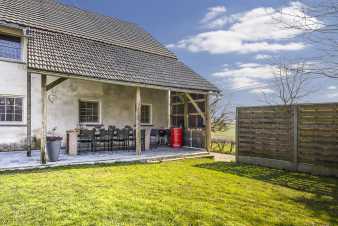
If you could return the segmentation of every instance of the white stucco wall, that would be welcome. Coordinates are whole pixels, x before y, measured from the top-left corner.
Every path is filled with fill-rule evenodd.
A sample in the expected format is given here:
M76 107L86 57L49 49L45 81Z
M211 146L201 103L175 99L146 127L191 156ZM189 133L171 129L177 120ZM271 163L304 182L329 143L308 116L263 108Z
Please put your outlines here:
M0 87L0 95L18 96L23 97L23 121L19 123L0 122L0 144L12 145L16 143L23 143L26 137L26 107L27 85L27 72L25 64L10 62L0 61L0 76L1 80Z
M48 92L48 102L47 106L48 116L48 131L56 127L58 135L65 137L67 130L79 127L79 99L95 100L99 101L101 105L101 122L106 128L110 125L114 125L121 128L126 125L135 126L135 101L136 89L137 88L90 81L74 79L69 79L60 84ZM143 88L141 91L142 103L152 104L152 117L153 127L159 128L168 126L168 121L167 91ZM39 138L41 126L41 100L40 75L32 74L32 135ZM54 81L55 77L48 77L48 82Z

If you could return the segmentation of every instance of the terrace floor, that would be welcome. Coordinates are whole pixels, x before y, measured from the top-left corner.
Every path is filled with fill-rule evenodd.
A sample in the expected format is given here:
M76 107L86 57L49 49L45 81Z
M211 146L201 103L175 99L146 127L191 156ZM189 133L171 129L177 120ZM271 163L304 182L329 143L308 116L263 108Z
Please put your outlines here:
M156 149L144 151L141 155L137 155L135 151L108 151L86 152L80 152L80 154L76 156L67 155L63 149L61 152L60 157L58 162L48 162L45 166L40 163L40 150L34 150L31 157L27 157L25 151L7 152L0 152L0 171L13 170L22 170L43 168L61 166L94 164L107 163L130 162L162 161L168 159L190 158L195 157L208 156L209 154L205 150L201 149L184 148L174 149L167 147L160 147Z

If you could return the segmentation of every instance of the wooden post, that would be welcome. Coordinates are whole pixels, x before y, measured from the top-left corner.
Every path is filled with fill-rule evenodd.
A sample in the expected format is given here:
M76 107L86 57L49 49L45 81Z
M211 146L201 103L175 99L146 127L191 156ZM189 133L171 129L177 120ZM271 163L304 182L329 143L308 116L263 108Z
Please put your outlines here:
M31 73L29 72L27 72L27 105L26 103L27 112L26 116L28 117L26 118L27 124L27 143L26 141L27 149L27 156L30 157L31 157Z
M293 161L295 169L296 171L298 167L298 107L299 106L295 105L293 107L292 105L293 117Z
M206 136L206 149L209 153L211 150L211 123L210 112L209 99L209 95L205 95L205 118Z
M41 137L41 154L40 159L42 164L46 164L46 147L47 121L47 91L46 84L47 76L45 75L41 75L41 93L42 103L41 112L42 118Z
M168 90L168 122L167 126L168 124L168 129L172 128L171 127L171 90Z
M189 126L189 116L188 107L188 103L186 99L182 97L182 98L184 101L184 126L185 130L188 130Z
M235 147L236 151L235 149L236 155L235 153L236 161L238 164L239 162L239 109L237 106L236 111L236 117L235 121L236 119L235 134Z
M141 92L140 87L137 87L136 90L136 111L135 115L136 127L136 152L139 156L141 153L141 148L142 150L141 143Z

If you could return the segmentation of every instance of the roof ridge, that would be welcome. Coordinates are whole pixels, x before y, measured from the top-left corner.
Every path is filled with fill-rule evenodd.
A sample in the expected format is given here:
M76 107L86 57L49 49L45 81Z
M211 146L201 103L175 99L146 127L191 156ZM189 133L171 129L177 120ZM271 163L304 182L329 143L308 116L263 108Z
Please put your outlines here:
M132 22L118 18L119 17L105 15L105 14L94 11L92 11L78 7L79 6L72 5L65 3L59 1L61 0L48 0L57 3L63 6L75 9L86 13L98 16L105 17L110 19L114 19L124 23L130 24L142 29L136 22Z

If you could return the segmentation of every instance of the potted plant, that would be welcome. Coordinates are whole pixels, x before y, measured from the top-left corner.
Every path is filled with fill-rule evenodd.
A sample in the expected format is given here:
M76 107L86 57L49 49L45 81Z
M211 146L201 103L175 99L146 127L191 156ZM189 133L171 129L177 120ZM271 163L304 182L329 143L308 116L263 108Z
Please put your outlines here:
M49 134L47 137L47 146L46 144L48 159L50 162L54 162L58 161L60 152L61 146L62 137L56 136L55 134L56 128L57 127L53 128L51 132L47 133Z

